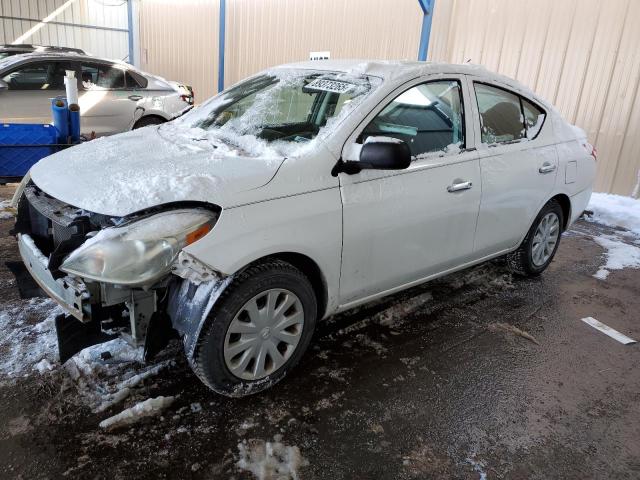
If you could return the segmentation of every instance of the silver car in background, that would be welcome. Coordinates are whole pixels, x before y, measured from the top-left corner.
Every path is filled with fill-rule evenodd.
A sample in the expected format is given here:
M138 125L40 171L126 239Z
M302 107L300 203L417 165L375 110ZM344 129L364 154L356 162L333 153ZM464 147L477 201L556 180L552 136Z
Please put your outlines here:
M181 115L193 107L193 93L188 86L166 80L138 70L127 63L68 52L64 53L36 53L10 56L0 61L0 123L21 123L40 124L51 123L51 98L65 95L64 77L67 70L75 70L78 81L79 101L81 112L81 133L88 137L110 135L145 126L163 123Z

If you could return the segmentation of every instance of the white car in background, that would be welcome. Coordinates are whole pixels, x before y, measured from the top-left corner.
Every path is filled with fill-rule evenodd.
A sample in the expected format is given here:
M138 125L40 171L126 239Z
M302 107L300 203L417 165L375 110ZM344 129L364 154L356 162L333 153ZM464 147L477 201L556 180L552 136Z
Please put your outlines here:
M475 66L420 63L324 61L280 66L239 83L172 123L80 145L41 160L31 171L31 181L23 185L16 228L22 259L40 285L70 313L57 319L62 361L84 346L104 340L100 332L118 332L134 344L144 345L148 358L166 343L165 334L173 328L182 338L188 360L201 380L216 392L236 397L263 390L284 377L298 362L309 345L317 321L378 298L503 255L518 274L538 275L548 267L559 245L562 232L580 216L589 201L595 173L595 153L581 130L568 124L553 107L516 82Z
M78 54L73 52L53 53L37 53L14 55L0 61L0 123L19 123L42 124L51 123L51 98L65 95L64 77L67 70L75 71L78 82L81 123L81 133L88 138L119 133L144 126L163 123L184 114L193 107L193 92L187 87L140 71L125 63Z

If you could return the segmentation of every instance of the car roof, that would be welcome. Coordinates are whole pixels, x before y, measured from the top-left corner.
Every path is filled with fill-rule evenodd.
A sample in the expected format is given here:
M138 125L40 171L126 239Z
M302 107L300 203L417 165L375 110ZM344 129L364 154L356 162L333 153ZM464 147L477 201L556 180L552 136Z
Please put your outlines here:
M402 61L376 60L349 59L347 60L320 60L299 62L282 65L275 68L307 69L376 76L388 81L397 81L398 83L422 76L437 74L459 74L470 75L486 81L505 85L523 95L537 100L542 103L548 104L526 86L513 79L490 71L481 65L468 63L461 64L400 60Z
M83 60L100 62L116 64L129 69L136 69L131 65L116 59L109 59L85 54L72 51L66 51L64 52L38 52L26 53L12 56L12 64L23 61L34 60Z
M18 44L17 44L5 44L0 46L0 51L7 51L30 52L34 52L38 51L43 52L68 52L85 53L84 51L78 48L47 45Z

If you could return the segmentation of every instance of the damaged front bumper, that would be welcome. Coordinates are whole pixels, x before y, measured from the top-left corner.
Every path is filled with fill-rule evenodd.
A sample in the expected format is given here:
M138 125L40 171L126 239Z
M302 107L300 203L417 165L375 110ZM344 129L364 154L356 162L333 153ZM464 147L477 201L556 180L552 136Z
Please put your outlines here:
M90 295L85 284L69 276L62 278L55 279L48 268L48 260L39 250L29 235L25 234L18 234L18 248L23 261L27 269L40 288L65 309L70 314L82 322L90 322L90 310L88 306Z
M82 349L120 336L133 346L144 347L145 358L151 358L166 345L169 337L167 330L175 329L183 340L186 356L191 364L196 344L207 316L221 293L232 280L232 276L221 278L199 266L193 259L189 264L185 256L181 256L182 271L176 271L182 278L175 276L166 288L166 303L161 304L156 290L143 290L124 288L97 282L86 283L69 275L55 279L48 268L48 261L28 234L18 234L18 246L23 262L37 284L69 314L56 317L56 324L60 361L64 362ZM191 268L184 268L187 263Z
M69 314L59 316L56 320L60 358L62 362L84 348L121 336L135 347L146 346L150 324L158 309L158 298L155 290L146 291L123 288L98 282L86 283L70 275L60 278L55 278L49 269L49 261L38 248L29 234L18 234L18 245L21 258L32 277L45 293L57 302Z

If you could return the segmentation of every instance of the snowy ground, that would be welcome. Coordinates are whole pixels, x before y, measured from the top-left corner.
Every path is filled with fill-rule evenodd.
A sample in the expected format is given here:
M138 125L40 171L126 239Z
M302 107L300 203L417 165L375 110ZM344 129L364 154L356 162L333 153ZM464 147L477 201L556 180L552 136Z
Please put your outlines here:
M639 470L640 438L633 426L640 422L640 381L638 347L622 347L574 322L591 315L633 337L640 337L636 313L640 307L640 209L636 200L594 194L592 219L580 222L565 235L557 258L541 279L515 279L499 261L483 265L344 314L321 325L308 355L288 380L266 394L232 401L209 393L190 372L176 342L151 365L141 363L140 353L118 340L87 349L62 366L57 361L53 320L60 309L45 298L19 299L13 276L1 265L0 278L0 422L0 477L5 478L233 478L243 479L408 478L588 478L596 470L602 478L632 478ZM6 234L11 219L0 222L2 262L17 260L15 242Z
M591 221L615 228L614 233L594 236L594 240L605 249L606 262L593 276L604 281L612 270L620 270L626 268L640 268L640 200L622 196L609 194L594 193L588 208L594 212Z

